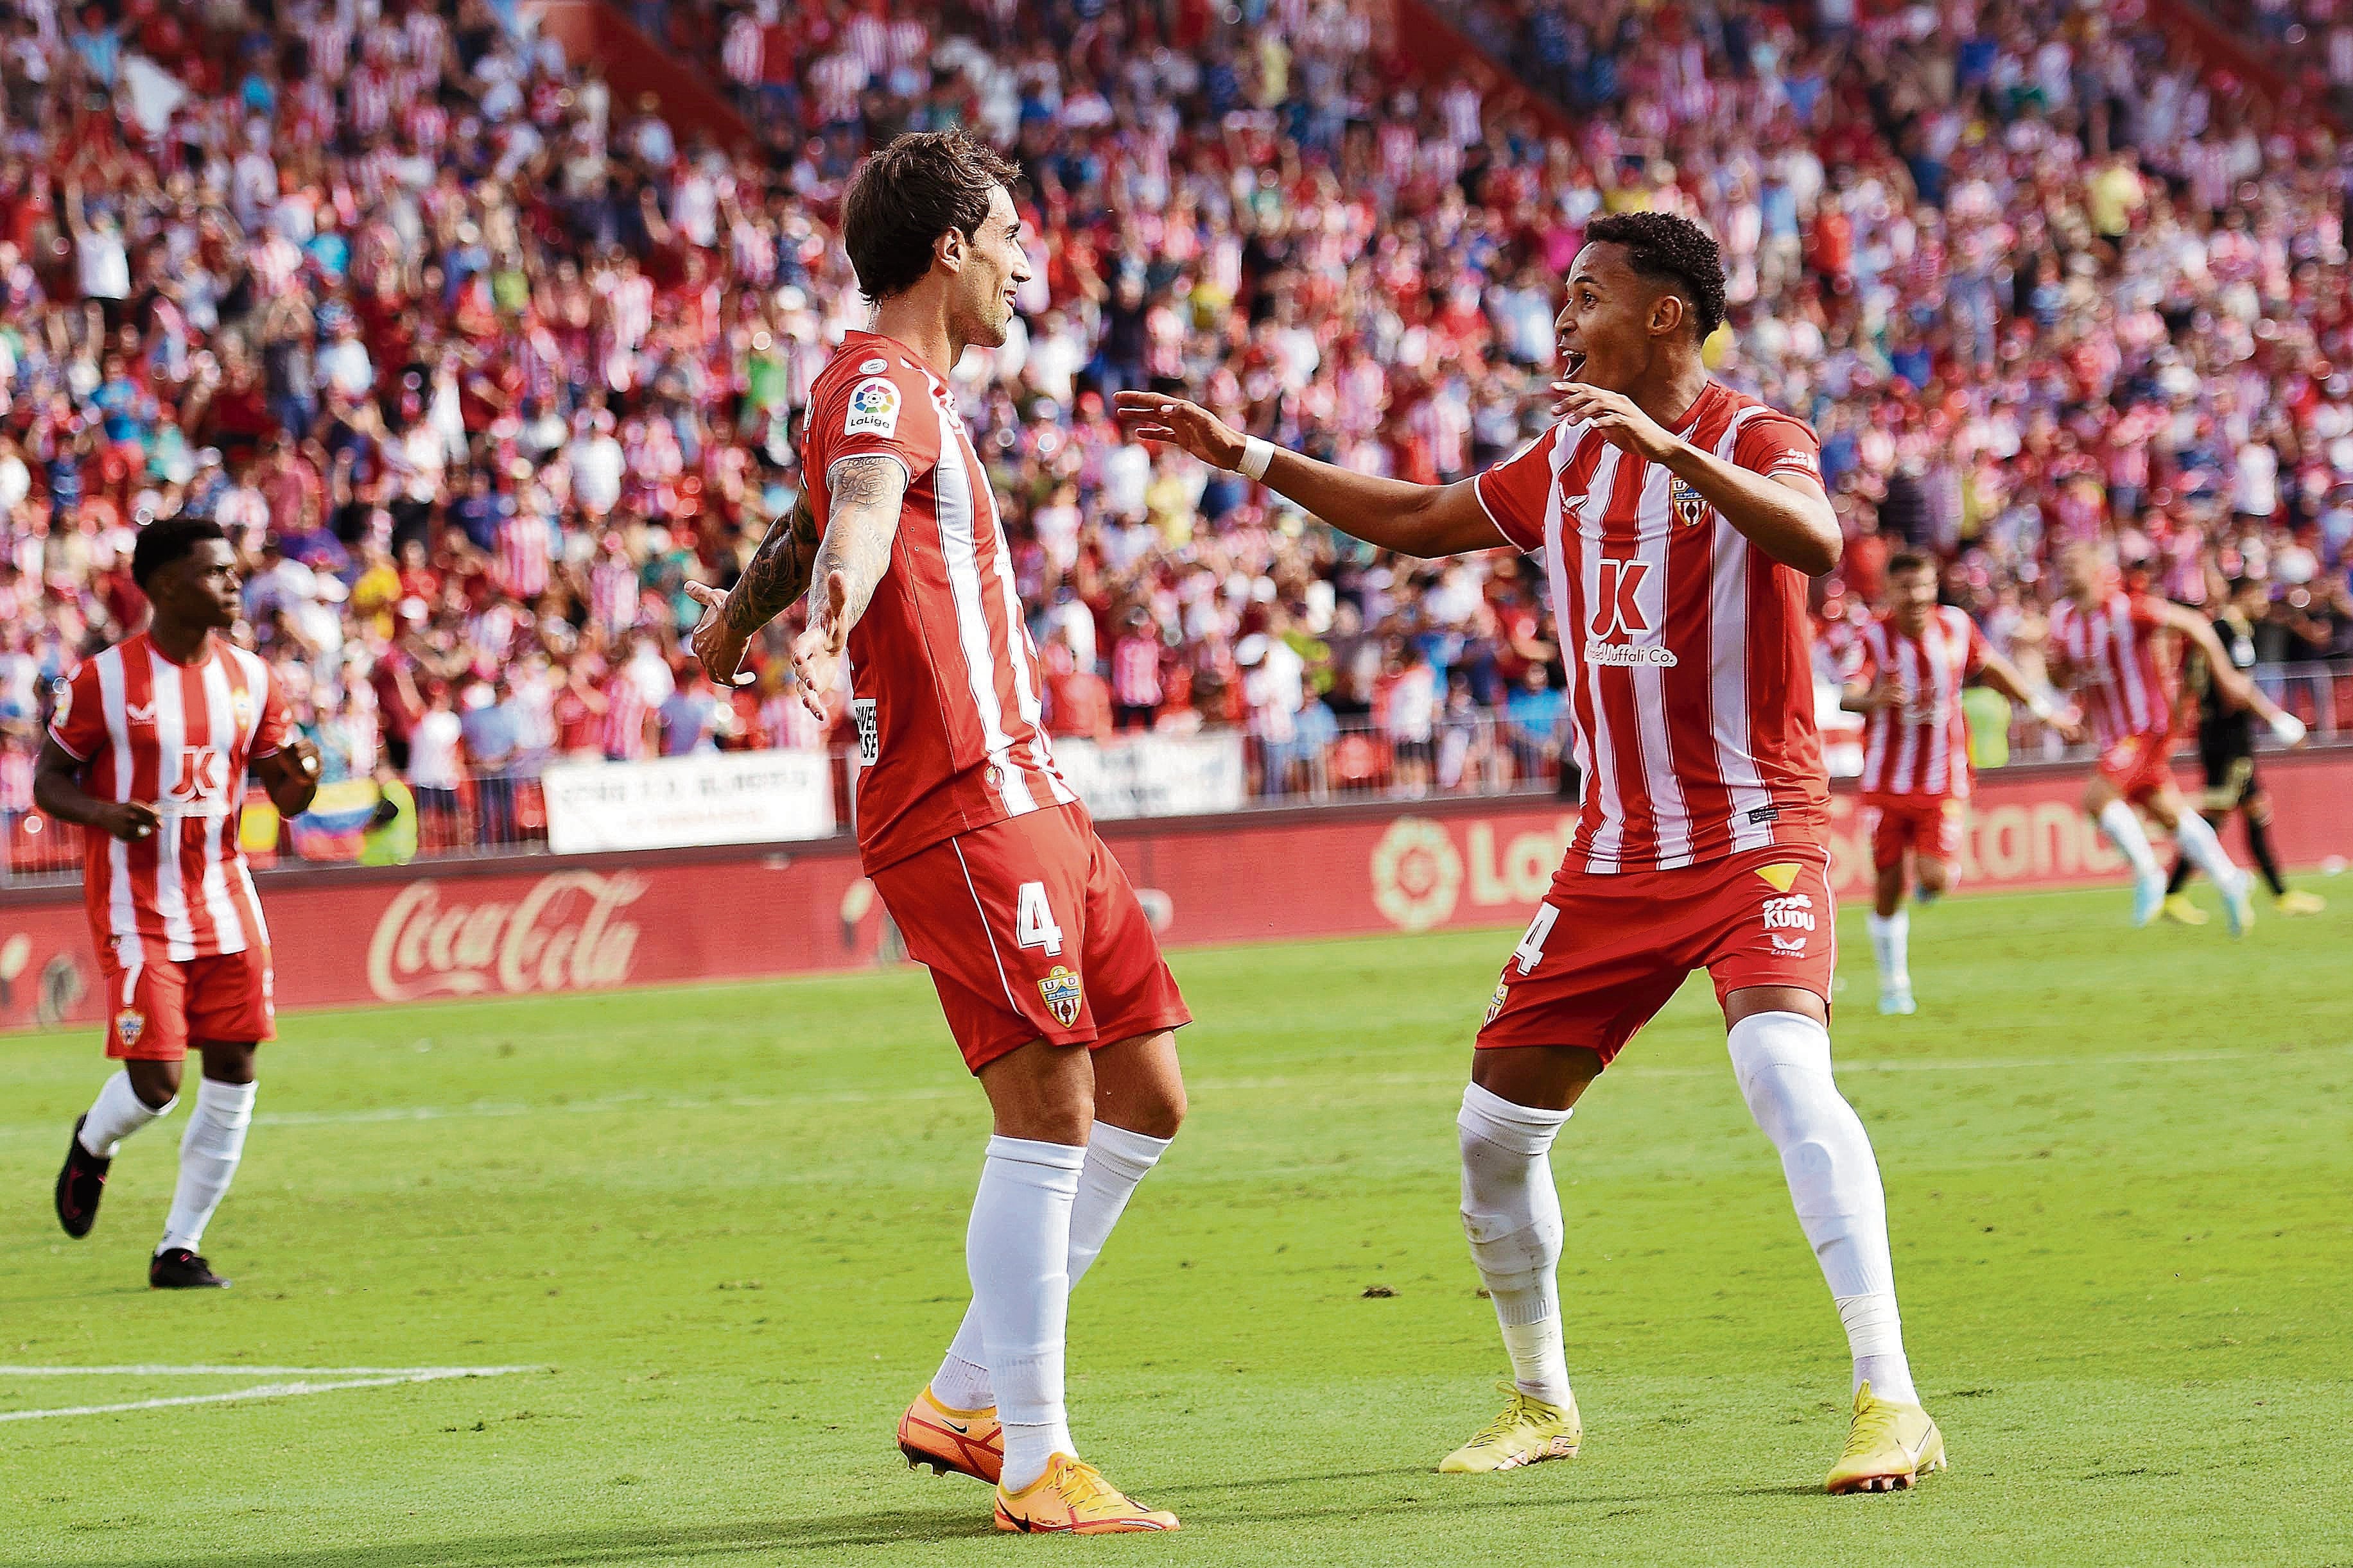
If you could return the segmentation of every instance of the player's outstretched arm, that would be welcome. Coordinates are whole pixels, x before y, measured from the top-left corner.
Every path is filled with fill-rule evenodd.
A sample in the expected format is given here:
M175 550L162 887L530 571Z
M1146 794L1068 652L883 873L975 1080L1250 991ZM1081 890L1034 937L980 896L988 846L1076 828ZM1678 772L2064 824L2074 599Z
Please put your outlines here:
M2008 659L1988 648L1978 675L1978 681L2028 710L2039 721L2053 729L2070 744L2080 742L2085 736L2080 721L2059 710L2045 693L2029 687L2021 672Z
M2307 731L2302 721L2282 710L2236 668L2211 626L2204 616L2169 601L2152 601L2159 622L2196 645L2206 659L2214 690L2233 706L2252 709L2283 742L2292 746L2304 742Z
M1155 394L1124 391L1114 394L1115 411L1132 438L1170 443L1211 465L1258 479L1344 532L1400 553L1429 558L1511 546L1476 496L1473 479L1445 486L1426 486L1356 473L1247 437L1197 404Z
M130 842L152 837L160 821L152 805L140 802L106 802L88 794L79 784L83 764L52 737L46 739L36 763L33 795L37 808L55 820L75 824Z
M849 635L866 609L889 566L901 520L909 471L898 458L886 456L862 456L841 459L830 472L830 517L812 569L819 584L806 630L794 641L792 655L804 704L820 719L826 718L825 702L835 685Z
M689 639L691 650L716 684L748 684L752 674L739 670L743 653L754 635L808 591L820 541L805 490L789 514L773 524L735 584L724 593L700 583L689 582L684 590L706 609Z

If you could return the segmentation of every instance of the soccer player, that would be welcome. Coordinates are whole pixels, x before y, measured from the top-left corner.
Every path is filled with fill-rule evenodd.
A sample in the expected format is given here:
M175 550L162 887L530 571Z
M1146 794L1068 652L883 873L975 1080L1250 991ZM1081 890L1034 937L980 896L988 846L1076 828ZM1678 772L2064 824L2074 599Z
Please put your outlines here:
M1836 945L1824 846L1828 785L1812 710L1806 584L1838 562L1841 540L1806 425L1711 380L1700 347L1724 319L1724 276L1716 243L1686 218L1651 212L1602 216L1587 228L1556 326L1567 379L1556 384L1558 421L1525 451L1471 480L1433 488L1347 471L1245 437L1195 404L1129 391L1115 399L1130 430L1267 484L1321 518L1380 547L1423 558L1496 548L1544 552L1567 660L1576 763L1589 783L1565 861L1494 988L1459 1117L1463 1223L1515 1369L1505 1411L1440 1465L1442 1471L1493 1471L1576 1454L1582 1430L1564 1357L1556 1276L1564 1233L1548 1152L1587 1087L1697 967L1710 969L1727 1026L1731 1063L1753 1118L1778 1148L1799 1221L1834 1296L1853 1353L1853 1422L1829 1490L1895 1489L1945 1462L1941 1436L1918 1402L1902 1345L1881 1183L1870 1141L1833 1080L1827 1018Z
M1874 910L1867 923L1881 980L1880 1012L1908 1016L1917 1011L1908 971L1908 913L1902 906L1910 859L1921 903L1931 901L1952 887L1971 784L1968 729L1959 697L1964 685L1977 679L2020 703L2071 740L2081 739L2081 729L2057 713L2046 696L2029 689L2015 667L1992 651L1964 610L1938 605L1936 565L1922 554L1895 555L1886 565L1887 608L1863 628L1841 705L1866 717L1862 797L1875 868Z
M106 1053L122 1063L77 1124L55 1186L55 1212L69 1237L90 1234L119 1143L175 1106L190 1047L202 1058L202 1075L181 1149L179 1176L164 1234L150 1261L149 1284L157 1289L225 1288L197 1248L238 1166L255 1100L257 1045L275 1037L268 931L237 833L249 771L285 816L305 811L318 788L319 755L310 741L290 737L287 705L266 663L226 637L240 614L238 563L223 531L210 521L174 517L146 525L134 543L131 573L153 606L149 626L83 663L60 696L36 771L36 802L45 813L85 828L85 899L111 1012Z
M2301 739L2302 725L2270 701L2234 667L2209 623L2183 606L2113 585L2111 563L2099 546L2082 541L2061 550L2058 565L2064 595L2053 606L2049 635L2055 677L2086 710L2100 755L2084 798L2084 808L2128 861L2135 879L2134 924L2145 925L2159 911L2167 884L2134 808L2138 805L2173 834L2182 855L2211 879L2222 895L2230 934L2242 936L2253 920L2245 875L2231 861L2211 827L2185 805L2171 773L2173 704L2156 651L2156 635L2170 631L2204 656L2219 699L2253 709L2285 740Z
M914 956L930 969L951 1029L996 1119L966 1238L973 1302L941 1368L900 1422L899 1441L908 1459L994 1482L998 1530L1101 1533L1176 1529L1176 1516L1133 1502L1076 1456L1063 1402L1068 1294L1176 1131L1186 1103L1173 1031L1190 1018L1130 884L1052 759L1041 720L1039 675L996 502L947 382L965 348L1005 342L1018 286L1029 277L1009 163L957 131L902 134L861 167L843 200L844 245L873 315L871 331L851 332L813 384L801 454L805 493L726 594L691 585L707 610L691 640L714 679L734 680L746 640L817 581L807 626L791 647L805 700L819 710L849 657L860 755L855 818L864 866Z
M2248 848L2281 913L2290 916L2316 915L2327 908L2319 895L2285 887L2268 836L2272 802L2255 773L2252 707L2227 702L2215 689L2210 663L2194 647L2182 666L2183 685L2199 704L2199 749L2205 785L2200 814L2217 834L2234 811L2241 816ZM2268 588L2261 578L2239 578L2229 584L2229 598L2211 626L2234 669L2243 675L2256 663L2253 624L2268 610ZM2177 854L2161 911L2168 920L2191 926L2205 924L2208 918L2182 891L2193 868L2186 855ZM2283 736L2292 744L2305 737L2302 721L2288 714Z

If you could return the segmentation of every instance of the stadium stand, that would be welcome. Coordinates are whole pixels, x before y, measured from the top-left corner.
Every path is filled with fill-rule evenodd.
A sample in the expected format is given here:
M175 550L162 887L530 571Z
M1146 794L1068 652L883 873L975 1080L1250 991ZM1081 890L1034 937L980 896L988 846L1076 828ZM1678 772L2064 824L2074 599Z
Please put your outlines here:
M185 509L221 520L249 561L248 620L339 781L406 780L429 854L533 840L543 828L534 780L546 759L837 743L801 711L773 627L750 689L715 692L681 654L689 576L725 582L797 489L792 420L828 343L862 314L829 223L841 184L866 147L901 129L963 121L1016 151L1029 176L1036 268L1016 339L965 363L958 393L1006 500L1059 732L1244 731L1259 795L1555 787L1557 668L1537 574L1509 556L1426 565L1356 551L1241 480L1121 442L1104 407L1118 386L1182 387L1265 436L1369 470L1451 480L1510 453L1539 427L1556 280L1592 214L1654 205L1692 212L1725 241L1735 312L1710 352L1724 376L1814 420L1850 542L1844 566L1817 587L1826 679L1892 548L1926 546L1996 645L2037 669L2049 551L2070 537L2108 536L2156 588L2193 604L2239 574L2274 584L2260 647L2275 692L2327 734L2353 724L2353 379L2344 231L2353 159L2323 120L2289 120L2130 6L2016 3L1798 7L1247 0L1229 20L1208 5L632 3L586 33L480 1L8 5L0 226L0 866L30 875L72 864L71 839L30 816L30 759L54 683L141 615L127 553L141 523ZM630 30L708 94L632 95L594 47L570 58L556 39ZM1431 28L1523 73L1508 95L1420 72ZM2301 28L2331 81L2352 33L2327 3L2251 5Z

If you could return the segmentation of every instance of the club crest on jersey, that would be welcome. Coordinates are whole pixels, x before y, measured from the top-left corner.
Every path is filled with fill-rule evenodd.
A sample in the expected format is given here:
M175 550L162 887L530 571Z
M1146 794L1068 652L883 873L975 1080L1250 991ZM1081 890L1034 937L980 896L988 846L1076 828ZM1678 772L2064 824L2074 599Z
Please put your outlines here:
M1491 997L1485 1015L1485 1022L1492 1024L1504 1008L1508 1000L1508 981L1499 980Z
M239 689L233 691L231 697L232 712L239 729L251 727L256 710L255 700L250 690Z
M1679 523L1683 526L1694 526L1701 522L1708 509L1708 503L1697 490L1680 477L1673 477L1671 485L1671 506Z
M146 1021L142 1013L137 1009L126 1007L118 1012L114 1019L114 1026L117 1037L126 1048L135 1047L143 1032Z
M1050 1015L1065 1028L1074 1026L1080 1016L1083 995L1081 977L1064 965L1058 964L1036 984Z
M868 434L888 437L893 435L902 403L898 386L886 377L877 376L860 382L850 391L843 432L845 436Z

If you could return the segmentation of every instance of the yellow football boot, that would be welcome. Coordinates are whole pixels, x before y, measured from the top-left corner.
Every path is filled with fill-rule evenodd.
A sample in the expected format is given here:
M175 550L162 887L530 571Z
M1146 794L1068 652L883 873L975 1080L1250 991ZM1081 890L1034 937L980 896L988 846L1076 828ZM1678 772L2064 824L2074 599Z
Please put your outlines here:
M936 1401L927 1384L908 1408L898 1426L898 1444L911 1468L928 1464L936 1474L960 1473L993 1485L999 1481L1003 1461L1003 1436L995 1408L973 1411L954 1409Z
M1008 1492L1000 1483L996 1493L995 1526L1000 1531L1072 1533L1083 1534L1174 1531L1180 1528L1178 1518L1171 1512L1144 1507L1113 1487L1092 1467L1066 1454L1055 1453L1039 1479L1018 1492Z
M1947 1461L1941 1433L1921 1406L1875 1398L1867 1382L1856 1392L1852 1423L1845 1448L1825 1479L1825 1490L1832 1494L1910 1489L1922 1472L1946 1468Z
M1510 1400L1504 1411L1468 1442L1443 1459L1438 1468L1442 1474L1488 1473L1518 1468L1546 1460L1575 1458L1581 1443L1581 1421L1573 1394L1565 1405L1556 1405L1524 1393L1509 1381L1496 1385Z
M2292 917L2301 917L2319 914L2327 909L2327 901L2321 896L2299 889L2290 889L2280 894L2274 901L2274 907L2281 915Z
M2210 922L2211 917L2192 901L2185 891L2167 895L2160 907L2160 917L2168 921L2191 927L2202 926Z

